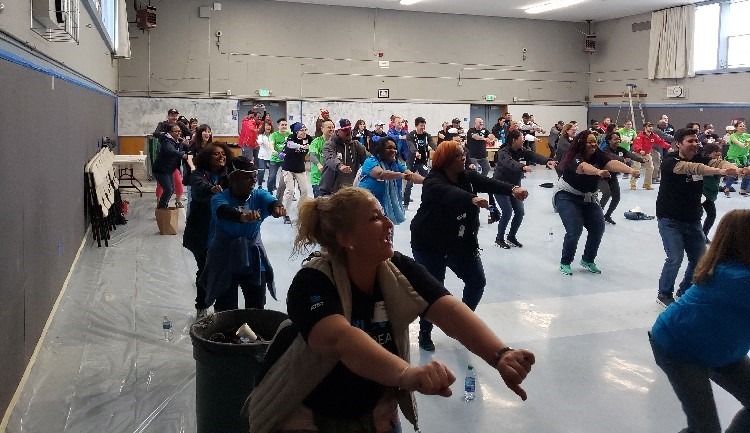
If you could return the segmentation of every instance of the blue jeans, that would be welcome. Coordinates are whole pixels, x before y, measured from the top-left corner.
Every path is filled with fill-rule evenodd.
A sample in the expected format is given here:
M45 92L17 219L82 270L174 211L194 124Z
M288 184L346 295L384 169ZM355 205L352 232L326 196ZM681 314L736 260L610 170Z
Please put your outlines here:
M582 259L589 263L594 262L603 236L605 226L602 208L597 202L584 202L584 197L562 191L555 194L554 202L566 231L564 239L560 264L570 265L574 259L576 248L584 227L588 232Z
M258 173L257 182L256 184L258 188L262 188L263 183L265 179L265 177L266 169L269 167L270 161L261 159L258 159Z
M508 237L515 238L525 215L524 206L523 202L512 196L509 196L496 194L495 197L496 202L501 212L496 239L501 241L505 239L505 234L509 221L510 223L510 230L508 233Z
M425 266L429 273L442 284L444 283L446 268L450 268L465 284L463 292L462 301L474 311L481 299L486 285L485 273L478 250L475 254L464 254L451 251L443 254L416 250L412 250L415 261ZM420 333L430 333L434 325L421 317L420 322Z
M313 195L314 198L318 198L320 195L320 186L319 184L317 185L312 185L312 189Z
M721 433L721 428L710 382L711 380L738 399L743 406L737 413L730 425L726 430L727 433L742 433L750 431L750 357L746 356L738 361L722 367L710 368L674 359L651 340L652 349L656 363L666 374L673 389L681 404L687 419L688 427L681 433Z
M661 217L658 221L658 227L666 255L664 265L659 279L658 294L671 295L674 291L674 285L685 253L687 254L688 262L684 277L678 288L678 294L681 294L691 286L695 267L706 250L705 237L703 233L700 220L693 222L685 222Z
M166 174L156 173L152 173L153 177L162 188L163 192L161 195L156 208L167 208L170 200L175 190L174 182L173 177L173 173Z
M267 185L267 189L271 194L276 190L277 176L280 169L282 165L282 162L277 163L269 161L268 168L269 172Z

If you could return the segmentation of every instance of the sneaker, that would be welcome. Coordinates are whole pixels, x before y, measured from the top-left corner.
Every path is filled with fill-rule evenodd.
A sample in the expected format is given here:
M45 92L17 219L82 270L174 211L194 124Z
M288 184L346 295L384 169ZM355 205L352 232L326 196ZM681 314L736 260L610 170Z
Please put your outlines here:
M510 245L501 239L496 239L495 244L500 247L504 249L510 249Z
M435 350L435 346L432 340L431 339L431 335L429 334L422 334L420 333L418 340L419 348L428 352L434 352Z
M286 224L292 224L292 222L289 216L284 216L283 223Z
M203 308L201 309L197 309L196 318L196 320L199 320L207 316L208 316L208 310L207 308Z
M637 189L636 185L630 185L630 190L634 190L633 191L637 190Z
M560 272L564 275L572 275L572 270L569 264L560 264L559 268Z
M514 237L508 236L506 240L506 243L510 245L516 247L521 248L524 246Z
M605 216L604 218L605 222L610 223L608 224L616 225L616 222L610 217L612 216Z
M672 294L665 294L659 293L657 297L657 303L665 308L666 308L670 305L675 302L675 300Z
M643 188L645 190L653 190L654 188L650 185L644 185Z
M187 196L181 196L180 199L182 201L187 201Z
M582 266L590 272L596 274L600 274L601 272L598 268L594 262L587 262L582 259L581 258L580 265Z
M178 208L184 208L184 206L182 202L178 200L177 202L176 200L175 207Z

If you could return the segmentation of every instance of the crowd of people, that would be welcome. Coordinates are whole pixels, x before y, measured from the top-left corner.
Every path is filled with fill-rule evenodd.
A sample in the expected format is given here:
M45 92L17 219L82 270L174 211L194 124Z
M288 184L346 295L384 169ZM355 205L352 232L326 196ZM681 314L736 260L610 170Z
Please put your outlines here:
M444 123L433 141L424 118L416 117L412 131L404 119L394 115L389 125L375 119L371 132L364 121L335 120L323 109L312 134L302 122L272 121L259 105L243 119L239 145L244 156L231 159L227 145L212 142L210 126L199 125L186 143L182 126L168 119L157 127L162 145L152 171L162 190L157 207L166 207L174 191L175 174L183 161L189 169L190 197L183 245L195 255L198 318L213 304L215 312L238 308L238 287L248 308L264 308L266 289L275 297L273 270L260 237L261 222L270 215L296 225L295 253L321 249L304 261L287 294L288 313L298 335L252 394L250 408L253 431L286 432L342 431L355 432L401 432L397 406L416 428L413 392L448 396L456 376L438 360L414 367L408 361L408 324L419 318L418 346L425 351L436 351L430 334L434 323L496 369L508 387L524 399L526 395L520 385L535 363L532 352L510 348L473 314L487 285L478 242L481 209L488 209L491 223L499 221L495 244L502 249L523 248L518 236L529 192L520 184L536 164L558 172L552 201L566 231L558 270L569 276L583 228L588 232L580 264L588 273L602 273L595 261L606 224L616 224L612 217L621 197L617 173L627 176L632 190L641 176L645 191L659 184L655 211L666 257L658 282L657 302L666 308L650 334L656 362L665 371L685 409L690 431L716 431L715 409L703 404L710 399L709 376L736 396L745 406L736 417L731 431L747 431L749 423L750 339L747 304L729 306L730 299L745 299L750 276L750 256L746 251L748 211L733 211L722 220L712 243L707 237L716 217L715 201L720 191L731 195L734 182L741 178L739 194L746 195L750 176L748 165L749 136L744 121L738 121L726 138L717 137L710 124L674 129L665 117L637 132L629 120L619 127L606 118L579 132L576 122L557 122L549 132L550 156L536 153L536 134L547 134L526 112L519 123L507 113L490 129L480 117L464 132L459 119ZM410 222L411 258L393 250L393 226L407 221L413 183L422 184L420 204ZM683 310L698 331L714 320L710 327L737 324L742 332L703 336L708 340L720 337L721 343L694 343L681 327ZM447 268L465 284L460 302L443 287ZM685 254L689 263L676 292L674 286ZM487 148L499 148L491 161ZM706 312L695 304L713 305ZM297 199L296 216L289 212ZM703 356L701 346L714 351Z

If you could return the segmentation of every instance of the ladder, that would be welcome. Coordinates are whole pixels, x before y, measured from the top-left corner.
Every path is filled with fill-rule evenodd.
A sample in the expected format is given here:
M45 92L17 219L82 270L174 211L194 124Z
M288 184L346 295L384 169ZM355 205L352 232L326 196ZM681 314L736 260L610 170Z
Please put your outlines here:
M635 120L634 108L633 103L633 97L636 96L637 106L640 114L641 124L641 129L646 123L645 116L642 105L641 98L642 95L639 93L633 93L637 87L635 84L630 83L626 84L630 118L634 128L638 130ZM621 112L623 108L624 99L620 105L618 109L617 117L615 123L620 126L619 120ZM626 96L624 92L622 96L623 98ZM647 95L643 95L644 97Z

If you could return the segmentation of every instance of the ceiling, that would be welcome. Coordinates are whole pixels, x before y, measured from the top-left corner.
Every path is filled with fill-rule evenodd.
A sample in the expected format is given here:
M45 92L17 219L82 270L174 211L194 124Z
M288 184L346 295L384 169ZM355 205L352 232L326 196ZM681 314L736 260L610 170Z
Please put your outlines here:
M588 20L601 21L635 15L665 8L702 2L702 0L586 0L576 5L554 11L537 14L528 14L519 8L540 2L543 0L423 0L411 6L401 6L398 0L278 0L299 3L373 8L470 15L509 17L562 21L581 22Z

